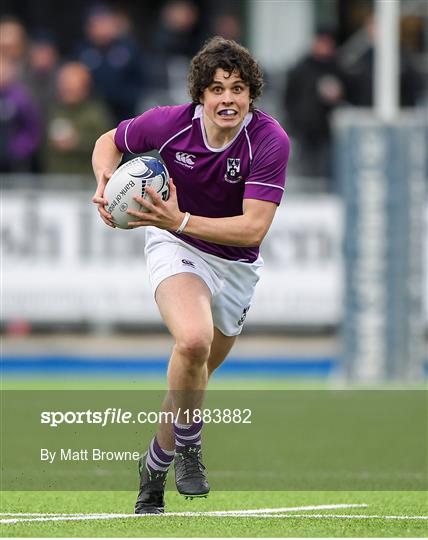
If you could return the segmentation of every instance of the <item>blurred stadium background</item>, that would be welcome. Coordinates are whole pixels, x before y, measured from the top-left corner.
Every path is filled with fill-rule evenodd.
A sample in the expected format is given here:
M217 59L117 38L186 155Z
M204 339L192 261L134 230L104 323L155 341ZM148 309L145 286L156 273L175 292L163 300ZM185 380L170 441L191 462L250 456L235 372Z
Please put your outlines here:
M95 185L90 168L90 157L96 137L119 122L156 104L171 104L186 101L185 84L188 61L206 38L216 33L244 42L259 60L266 74L266 89L259 106L277 118L292 137L292 152L285 196L262 250L266 265L242 336L220 371L226 378L307 378L364 383L403 382L424 383L427 372L426 342L428 317L427 228L427 72L428 14L425 0L401 0L398 15L400 72L397 76L401 109L387 120L377 116L373 82L379 21L373 18L374 2L363 0L193 0L95 3L79 0L59 5L50 1L3 0L0 10L0 54L1 60L0 111L2 194L2 353L3 379L38 375L83 378L89 375L142 378L164 374L171 345L150 294L143 253L144 231L110 230L102 224L90 202Z

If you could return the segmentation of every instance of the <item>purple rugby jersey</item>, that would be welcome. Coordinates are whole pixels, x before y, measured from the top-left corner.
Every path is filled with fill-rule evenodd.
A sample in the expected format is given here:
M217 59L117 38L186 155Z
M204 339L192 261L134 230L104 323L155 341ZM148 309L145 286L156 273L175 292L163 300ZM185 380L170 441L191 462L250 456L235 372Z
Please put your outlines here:
M139 154L156 149L160 153L177 188L178 203L181 211L200 216L214 218L230 217L243 214L243 199L255 199L273 202L279 204L284 191L286 168L290 146L288 137L277 121L262 111L256 110L247 115L239 132L234 139L222 148L212 148L208 144L202 122L203 106L188 103L177 106L156 107L135 118L121 122L116 130L115 143L119 150ZM180 239L204 252L226 259L253 262L258 258L259 247L241 247L227 246L194 238L182 233Z

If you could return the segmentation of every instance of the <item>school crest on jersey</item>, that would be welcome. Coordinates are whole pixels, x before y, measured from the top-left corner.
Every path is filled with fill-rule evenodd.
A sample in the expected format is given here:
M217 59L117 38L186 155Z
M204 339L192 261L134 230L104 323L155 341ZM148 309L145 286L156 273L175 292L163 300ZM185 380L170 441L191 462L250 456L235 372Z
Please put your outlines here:
M242 176L239 175L240 169L240 158L227 158L227 166L226 173L224 177L225 181L232 183L237 183L242 180Z

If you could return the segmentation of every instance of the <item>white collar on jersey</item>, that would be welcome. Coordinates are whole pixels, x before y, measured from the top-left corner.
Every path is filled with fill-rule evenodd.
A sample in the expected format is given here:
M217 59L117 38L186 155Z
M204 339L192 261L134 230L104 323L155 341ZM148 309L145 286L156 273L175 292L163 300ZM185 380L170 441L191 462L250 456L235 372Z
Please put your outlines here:
M203 115L203 106L204 105L200 104L196 106L194 114L192 120L199 118L201 120L200 123L201 130L205 146L211 151L216 152L221 152L228 148L237 138L243 129L247 127L251 120L252 120L253 114L252 112L247 113L241 125L240 129L233 139L224 146L220 148L215 148L210 146L207 141L206 134L202 119Z

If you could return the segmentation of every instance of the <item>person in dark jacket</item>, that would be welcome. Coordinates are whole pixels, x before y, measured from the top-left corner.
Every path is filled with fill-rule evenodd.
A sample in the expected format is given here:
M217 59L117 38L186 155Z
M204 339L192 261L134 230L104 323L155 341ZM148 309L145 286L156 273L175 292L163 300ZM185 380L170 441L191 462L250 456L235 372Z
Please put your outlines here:
M178 103L186 99L185 89L188 68L191 58L199 49L202 39L199 8L190 0L168 0L162 9L153 36L153 51L151 73L153 73L155 85L161 89L169 91L173 100Z
M144 90L143 62L142 52L128 33L124 32L120 15L104 5L97 5L90 11L86 24L86 38L77 49L77 59L88 67L93 78L96 91L109 107L116 123L128 118L137 114L137 106Z
M331 161L330 156L331 137L330 116L333 110L342 103L345 97L345 79L336 59L336 44L334 36L330 31L320 30L315 36L310 53L302 59L288 72L284 103L286 113L287 127L295 141L296 150L294 157L295 172L303 176L324 177L330 176Z
M347 77L349 81L349 93L348 98L351 105L363 107L372 107L374 102L374 86L373 82L374 66L374 44L376 37L376 21L371 14L365 22L364 30L366 47L362 54L346 65ZM402 46L399 47L400 82L400 107L412 107L417 106L424 94L425 86L422 74L416 68L414 60L409 50Z

